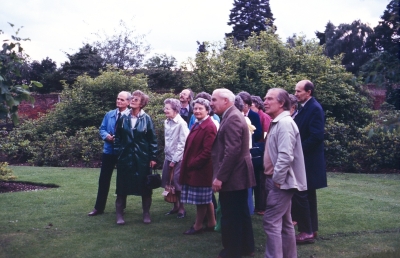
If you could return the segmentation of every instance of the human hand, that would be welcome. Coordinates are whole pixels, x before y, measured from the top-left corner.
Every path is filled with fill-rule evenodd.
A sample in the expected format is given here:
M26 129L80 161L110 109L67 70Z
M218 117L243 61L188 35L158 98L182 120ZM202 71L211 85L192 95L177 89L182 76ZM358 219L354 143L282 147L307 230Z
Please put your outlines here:
M150 167L153 168L155 167L157 163L154 161L150 161Z
M111 142L113 142L115 139L115 137L109 134L106 136L106 141Z
M172 168L176 165L175 164L174 162L170 162L169 167Z
M216 178L216 180L215 178L212 184L212 188L214 192L219 192L221 190L222 186L222 181L221 181Z

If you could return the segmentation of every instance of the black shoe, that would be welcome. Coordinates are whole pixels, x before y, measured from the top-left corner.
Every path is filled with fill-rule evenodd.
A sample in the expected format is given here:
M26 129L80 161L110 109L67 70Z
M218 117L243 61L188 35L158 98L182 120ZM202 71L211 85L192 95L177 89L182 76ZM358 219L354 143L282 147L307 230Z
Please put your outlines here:
M166 215L170 215L178 213L178 210L171 210L168 212L164 214Z
M193 226L188 230L186 231L182 234L189 235L193 235L197 234L202 233L203 230L202 229L196 230L195 230Z
M186 211L182 212L184 213L179 213L177 214L177 218L180 219L184 218L186 215Z
M95 209L92 210L92 211L88 213L88 216L94 216L99 215L104 213L104 211L99 211Z

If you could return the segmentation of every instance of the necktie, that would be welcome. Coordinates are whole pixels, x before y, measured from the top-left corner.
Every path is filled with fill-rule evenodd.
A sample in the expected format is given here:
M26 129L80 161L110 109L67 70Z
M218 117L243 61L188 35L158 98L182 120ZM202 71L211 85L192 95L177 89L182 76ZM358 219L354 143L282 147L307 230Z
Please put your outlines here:
M118 112L118 116L115 123L114 129L115 133L117 129L117 125L119 118L120 120L121 114L121 112Z

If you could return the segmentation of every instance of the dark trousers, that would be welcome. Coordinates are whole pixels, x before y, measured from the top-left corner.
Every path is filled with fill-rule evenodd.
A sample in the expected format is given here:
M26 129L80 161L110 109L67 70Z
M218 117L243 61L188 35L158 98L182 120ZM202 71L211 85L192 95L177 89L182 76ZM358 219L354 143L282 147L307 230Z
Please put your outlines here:
M318 222L317 201L316 190L296 191L292 199L292 216L293 220L298 222L298 228L299 232L305 232L309 234L318 231Z
M263 170L258 169L254 169L255 176L256 182L256 186L253 187L254 191L255 210L258 211L265 211L266 207L266 196L265 185L264 183L266 179Z
M98 186L98 192L95 207L96 210L102 212L104 211L106 204L110 186L110 183L113 171L115 166L117 162L117 155L111 154L107 154L103 153L102 158L102 162L99 179Z
M221 218L221 229L222 243L224 248L219 254L221 257L234 258L249 254L254 252L254 240L251 217L249 211L247 202L248 196L248 188L243 190L233 191L225 191L219 193L219 201L220 201L222 217Z

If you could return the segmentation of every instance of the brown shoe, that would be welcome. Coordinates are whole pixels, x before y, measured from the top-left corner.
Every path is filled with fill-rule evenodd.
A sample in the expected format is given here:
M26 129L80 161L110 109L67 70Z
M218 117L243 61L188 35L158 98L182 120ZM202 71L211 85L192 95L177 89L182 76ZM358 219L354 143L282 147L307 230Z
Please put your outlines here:
M99 215L104 213L104 211L99 211L95 209L92 210L92 211L88 213L88 216L94 216Z
M312 234L308 234L304 232L302 232L297 235L296 236L296 243L299 244L311 244L315 242L314 235Z

